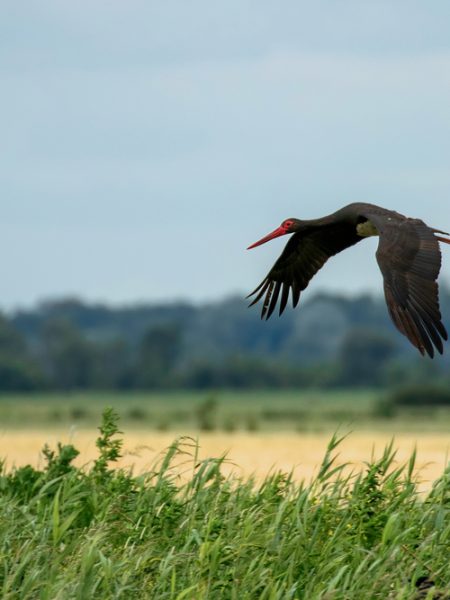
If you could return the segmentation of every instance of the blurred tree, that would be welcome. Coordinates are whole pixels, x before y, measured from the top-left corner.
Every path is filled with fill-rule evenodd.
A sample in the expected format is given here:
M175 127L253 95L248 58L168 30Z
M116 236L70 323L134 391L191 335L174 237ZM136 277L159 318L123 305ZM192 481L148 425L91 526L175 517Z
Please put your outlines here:
M131 362L131 353L126 341L120 338L96 343L93 349L92 385L100 389L127 389L133 387L134 383L133 378L134 374Z
M0 315L0 391L29 391L43 388L45 384L44 378L37 365L33 361L29 354L26 342L23 337L4 316Z
M339 369L337 375L337 384L344 386L380 386L383 382L383 374L387 364L397 354L397 346L391 336L366 328L353 328L345 337L339 349L338 360Z
M180 327L176 324L166 324L150 328L144 335L139 346L136 370L136 383L138 387L148 388L171 387L175 384L174 375L176 365L181 353L182 333Z
M310 382L309 372L297 367L288 366L268 360L244 356L232 356L223 361L215 363L203 361L190 366L188 370L184 373L183 384L187 387L198 389L225 388L234 388L239 389L252 388L256 389L297 387L306 385Z
M450 351L432 361L422 360L390 322L383 299L364 296L350 298L333 294L319 294L306 299L300 310L289 310L282 317L262 324L241 298L236 297L197 306L184 303L146 304L117 308L70 299L44 303L31 310L17 312L8 319L0 316L0 361L4 364L3 385L32 389L43 384L39 369L51 380L53 387L69 389L83 387L110 388L155 387L181 385L200 388L221 387L292 387L304 385L327 387L349 385L372 386L449 376ZM450 291L442 284L440 296L442 312L449 327ZM399 351L397 356L393 342L398 344Z
M436 382L445 379L445 373L442 369L437 361L425 360L419 357L408 360L397 358L389 362L386 367L384 377L384 382L387 387L396 387L403 384L418 385L429 382Z
M48 386L45 378L37 365L30 360L21 360L0 356L0 391L17 392L24 392L40 390Z
M24 338L6 318L2 315L0 315L0 355L5 355L9 357L24 358L27 354L26 342Z
M51 319L45 323L41 335L42 360L44 368L50 380L56 388L67 390L88 388L92 385L94 357L92 346L69 321L61 318Z

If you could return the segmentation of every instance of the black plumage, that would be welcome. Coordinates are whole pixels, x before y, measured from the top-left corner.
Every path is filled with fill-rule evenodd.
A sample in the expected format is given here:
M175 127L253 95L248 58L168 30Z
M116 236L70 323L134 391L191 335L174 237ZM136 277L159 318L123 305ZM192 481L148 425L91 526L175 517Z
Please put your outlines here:
M270 318L279 301L279 315L283 313L291 294L293 307L298 304L302 292L308 285L311 279L330 257L372 235L380 235L376 257L383 277L385 297L390 317L399 331L422 353L434 357L434 351L443 352L443 340L447 340L447 333L442 321L439 305L437 278L441 267L441 257L439 241L450 244L449 234L427 226L422 220L409 218L399 213L370 204L362 203L353 203L323 218L311 220L287 219L273 232L251 246L252 248L284 234L293 233L282 253L264 280L248 297L255 295L250 306L263 299L261 318Z

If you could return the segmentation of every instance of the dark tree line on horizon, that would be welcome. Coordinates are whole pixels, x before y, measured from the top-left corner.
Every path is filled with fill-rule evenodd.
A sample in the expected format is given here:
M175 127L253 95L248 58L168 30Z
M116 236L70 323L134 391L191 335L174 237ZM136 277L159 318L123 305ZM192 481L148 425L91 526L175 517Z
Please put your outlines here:
M422 358L391 325L383 299L366 295L345 297L334 294L320 294L308 298L299 309L286 312L283 317L261 322L256 311L248 309L245 300L235 297L199 306L185 302L140 305L117 308L70 299L45 302L33 309L0 316L0 391L76 390L93 389L109 390L190 388L197 389L229 387L234 388L300 387L362 387L387 386L408 382L449 379L450 351L433 361ZM448 328L450 314L450 292L444 288L441 293L441 308Z

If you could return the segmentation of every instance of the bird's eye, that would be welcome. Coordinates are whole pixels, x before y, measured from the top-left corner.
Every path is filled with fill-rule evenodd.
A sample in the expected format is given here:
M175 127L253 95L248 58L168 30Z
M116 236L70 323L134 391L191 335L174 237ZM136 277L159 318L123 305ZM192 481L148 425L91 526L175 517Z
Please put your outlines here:
M283 227L287 229L291 227L293 223L292 220L286 220L285 222L284 220Z

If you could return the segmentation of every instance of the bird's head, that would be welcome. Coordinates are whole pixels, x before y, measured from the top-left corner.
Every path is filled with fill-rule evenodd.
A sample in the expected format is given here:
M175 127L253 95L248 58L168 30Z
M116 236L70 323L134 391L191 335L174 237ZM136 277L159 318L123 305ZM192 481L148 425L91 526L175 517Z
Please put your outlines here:
M277 237L287 234L293 233L299 230L301 222L297 219L293 218L290 218L283 221L279 227L258 241L249 246L247 249L251 249L267 242Z

